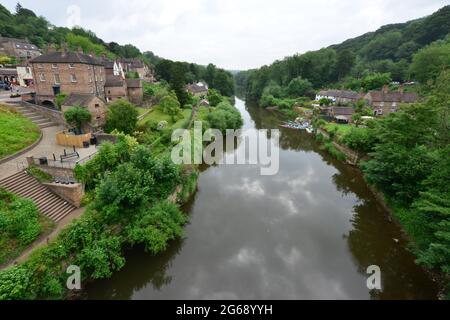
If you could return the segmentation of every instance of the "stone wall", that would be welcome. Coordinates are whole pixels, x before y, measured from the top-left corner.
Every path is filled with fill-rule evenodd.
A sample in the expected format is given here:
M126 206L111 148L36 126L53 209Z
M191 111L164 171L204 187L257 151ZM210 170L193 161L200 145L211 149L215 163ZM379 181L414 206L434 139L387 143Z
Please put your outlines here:
M41 170L42 171L52 176L52 177L56 177L70 179L75 179L73 169L66 168L50 167L52 166L40 165L36 164L31 157L27 157L27 162L29 166L34 166Z
M43 183L43 185L50 189L50 190L78 208L82 207L81 206L81 201L85 193L84 186L80 183L70 185L66 185L53 183Z
M347 163L353 165L357 165L358 161L359 161L360 157L359 153L352 150L344 146L339 144L335 141L333 139L332 143L335 148L341 152L345 154ZM324 130L319 128L317 130L317 134L322 134L326 139L330 139L330 138L329 134Z
M46 118L47 118L60 125L66 125L63 114L61 111L55 110L41 106L25 102L21 102L21 105L41 115Z

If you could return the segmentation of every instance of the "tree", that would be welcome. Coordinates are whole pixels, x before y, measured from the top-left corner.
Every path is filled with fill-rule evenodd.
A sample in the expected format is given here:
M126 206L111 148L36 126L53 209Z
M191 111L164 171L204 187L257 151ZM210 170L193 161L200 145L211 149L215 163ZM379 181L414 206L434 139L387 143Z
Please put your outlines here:
M349 74L351 70L355 63L356 57L353 52L349 49L345 49L343 50L338 52L337 57L336 69L338 81L344 77Z
M213 89L209 89L208 92L207 98L209 102L211 107L215 107L224 100L223 99L223 98L217 90Z
M427 82L435 80L442 71L450 69L450 37L445 41L439 41L432 44L424 48L417 53L413 57L413 61L411 67L411 72L416 79L423 84L427 84Z
M188 104L190 101L186 88L185 76L186 72L184 67L181 62L175 62L171 67L171 78L169 82L171 88L175 93L180 104L183 105Z
M135 130L137 123L138 119L137 118L139 114L135 106L131 103L127 101L119 99L121 100L117 100L110 105L107 116L106 124L105 128L107 132L111 132L115 130L127 134L132 134Z
M294 97L298 97L311 95L312 91L312 85L310 81L302 78L301 77L297 77L290 82L287 88L287 92L289 96Z
M383 87L384 85L388 84L392 81L391 76L389 73L371 73L363 78L362 82L362 86L366 91L379 89Z
M172 122L176 122L177 115L178 116L181 112L181 107L180 103L177 99L176 95L172 92L172 93L166 96L160 101L160 105L162 108L163 112L171 116Z
M81 130L82 126L87 123L91 121L92 116L90 112L85 108L83 107L78 106L68 109L65 113L64 111L64 115L66 122L80 130Z

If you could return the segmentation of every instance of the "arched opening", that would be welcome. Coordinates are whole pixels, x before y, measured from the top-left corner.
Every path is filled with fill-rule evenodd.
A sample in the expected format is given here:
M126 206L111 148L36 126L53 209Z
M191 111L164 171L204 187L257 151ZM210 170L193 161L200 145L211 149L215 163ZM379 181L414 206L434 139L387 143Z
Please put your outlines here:
M55 105L52 101L48 100L44 100L43 102L42 100L42 106L46 106L44 107L55 109Z

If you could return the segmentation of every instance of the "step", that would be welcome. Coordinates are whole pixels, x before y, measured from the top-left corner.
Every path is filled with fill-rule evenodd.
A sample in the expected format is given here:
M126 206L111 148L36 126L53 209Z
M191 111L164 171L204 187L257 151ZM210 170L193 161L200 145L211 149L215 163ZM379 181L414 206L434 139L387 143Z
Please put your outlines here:
M35 120L32 121L36 124L41 124L48 123L49 121L48 119L40 117L42 118Z
M52 122L46 122L48 123L40 124L38 125L40 129L44 129L45 128L56 126L56 124Z

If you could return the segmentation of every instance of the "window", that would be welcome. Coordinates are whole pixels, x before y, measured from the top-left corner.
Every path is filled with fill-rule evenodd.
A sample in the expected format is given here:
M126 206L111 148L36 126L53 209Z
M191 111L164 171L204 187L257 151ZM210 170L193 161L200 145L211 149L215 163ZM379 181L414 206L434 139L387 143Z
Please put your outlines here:
M95 108L99 108L101 106L99 104L95 104Z
M87 65L87 69L90 70L91 68L91 66L89 65Z
M57 64L52 64L52 68L54 69L58 68Z
M70 65L69 63L69 68L73 69L74 67L75 69L75 66L72 62Z
M60 80L60 75L58 74L54 74L54 78L55 84L60 84L61 83Z
M99 120L101 119L101 116L97 116L96 119Z
M39 76L41 82L45 82L46 81L45 76L45 74L44 73L40 73Z
M71 77L71 82L73 83L77 82L77 79L75 74L71 74L70 79Z
M92 76L89 76L89 83L92 83L93 81Z
M43 68L43 64L38 64L38 68L42 69Z

